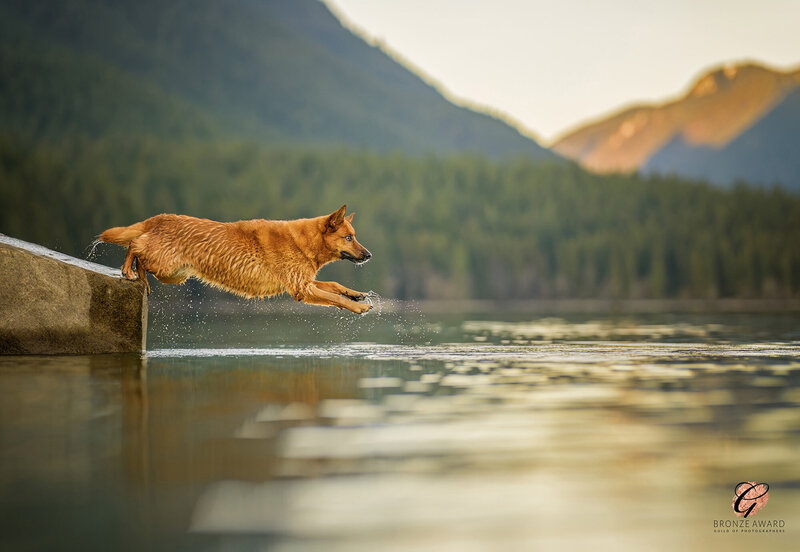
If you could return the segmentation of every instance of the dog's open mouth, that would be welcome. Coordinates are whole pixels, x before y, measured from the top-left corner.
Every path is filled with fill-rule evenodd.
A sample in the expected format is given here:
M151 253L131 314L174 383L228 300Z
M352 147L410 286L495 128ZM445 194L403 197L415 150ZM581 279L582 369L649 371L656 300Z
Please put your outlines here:
M349 260L355 264L360 265L368 262L372 255L366 255L362 257L357 257L353 255L346 251L342 251L340 255L342 259Z

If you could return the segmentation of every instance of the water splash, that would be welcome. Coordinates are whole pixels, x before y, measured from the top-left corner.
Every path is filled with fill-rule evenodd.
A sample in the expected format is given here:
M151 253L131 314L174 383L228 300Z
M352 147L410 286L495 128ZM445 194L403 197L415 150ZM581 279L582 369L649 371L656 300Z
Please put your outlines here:
M95 260L97 253L97 248L102 242L98 236L89 244L84 252L84 259L91 261Z

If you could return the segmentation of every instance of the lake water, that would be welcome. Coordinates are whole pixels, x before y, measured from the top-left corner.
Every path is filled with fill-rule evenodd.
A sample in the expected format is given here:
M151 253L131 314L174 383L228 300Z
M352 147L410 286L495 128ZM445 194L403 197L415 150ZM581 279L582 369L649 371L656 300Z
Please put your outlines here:
M800 520L800 315L573 315L557 317L497 313L448 315L380 308L364 317L274 302L208 311L197 305L175 313L166 305L152 305L148 354L83 357L0 357L0 548L4 550L412 550L647 549L797 550ZM742 480L769 483L769 504L750 518L748 532L715 532L714 521L738 520L731 508L734 485ZM754 529L753 523L772 520L778 532Z

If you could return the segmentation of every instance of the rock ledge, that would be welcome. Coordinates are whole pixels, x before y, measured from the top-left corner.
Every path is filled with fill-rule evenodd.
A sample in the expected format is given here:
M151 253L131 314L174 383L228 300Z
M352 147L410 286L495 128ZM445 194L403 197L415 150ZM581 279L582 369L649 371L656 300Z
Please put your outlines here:
M147 322L147 297L142 283L125 280L117 270L62 254L44 247L0 234L0 354L82 354L132 352L141 352L145 350Z

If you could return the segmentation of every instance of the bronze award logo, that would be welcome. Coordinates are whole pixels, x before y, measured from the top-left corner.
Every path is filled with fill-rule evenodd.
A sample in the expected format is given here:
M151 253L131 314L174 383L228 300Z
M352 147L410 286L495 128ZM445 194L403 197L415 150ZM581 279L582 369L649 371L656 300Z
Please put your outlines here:
M764 519L763 516L757 519L750 519L765 506L769 497L770 486L766 483L761 483L750 481L742 481L734 486L734 497L731 504L734 514L741 519L716 519L713 523L714 533L727 534L731 533L738 534L763 533L785 533L786 521L782 519Z
M766 483L761 483L750 481L742 481L734 486L734 497L731 504L734 514L740 519L715 519L713 523L714 533L723 534L785 533L786 521L782 519L764 519L763 516L757 519L750 519L765 506L769 497L770 486Z

